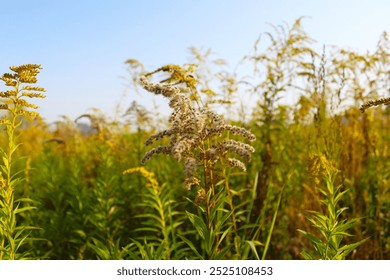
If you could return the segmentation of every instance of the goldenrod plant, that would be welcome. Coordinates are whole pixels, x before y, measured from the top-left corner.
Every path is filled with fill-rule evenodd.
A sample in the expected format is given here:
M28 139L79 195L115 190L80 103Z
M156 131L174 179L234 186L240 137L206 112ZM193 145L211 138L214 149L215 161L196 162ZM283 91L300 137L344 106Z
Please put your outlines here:
M25 65L9 67L12 73L5 73L0 78L9 89L5 91L0 92L1 103L0 108L3 112L0 120L0 124L6 129L7 140L7 144L5 148L0 148L0 152L2 159L0 167L0 259L21 259L26 257L26 253L20 247L27 242L30 230L36 228L29 225L22 225L18 222L20 214L23 212L32 210L33 206L23 206L31 200L27 198L15 198L15 190L19 187L23 178L20 171L15 169L16 162L22 158L16 153L21 144L18 140L18 129L21 125L24 118L35 117L39 114L31 109L37 109L36 105L27 101L27 99L40 98L44 98L44 88L35 86L37 80L37 76L41 69L41 66L36 64L27 64Z
M349 190L342 190L342 186L336 186L336 177L339 172L322 153L317 155L312 155L312 162L311 171L313 175L321 178L314 178L319 181L321 180L319 190L322 196L321 202L325 209L323 213L318 211L310 211L310 215L307 218L317 231L316 233L299 230L302 233L309 239L315 249L311 251L302 251L302 255L305 259L340 260L344 259L359 246L368 239L364 239L357 242L348 244L344 243L345 237L351 236L351 229L358 223L358 219L354 218L345 218L344 215L348 208L340 206Z
M172 195L173 189L171 189L165 184L160 186L154 174L143 167L136 167L125 170L123 173L128 174L139 172L141 176L147 180L146 188L146 192L143 192L141 201L136 203L136 207L140 209L140 213L134 218L141 219L141 226L135 230L138 233L143 233L139 239L133 239L131 243L124 249L124 252L136 258L162 260L175 259L182 259L186 256L185 252L186 248L183 247L184 243L179 240L177 230L183 222L183 216L176 209L179 203L173 200ZM136 248L139 250L132 250Z
M229 184L229 168L238 168L245 172L246 168L244 162L251 161L251 154L256 150L248 144L232 139L232 135L240 136L252 142L257 138L247 129L226 123L221 116L211 110L207 105L202 103L202 99L196 88L197 80L191 73L193 65L187 69L176 65L167 65L141 77L140 82L145 89L156 94L161 94L169 100L169 105L173 110L169 120L170 128L149 137L145 145L149 145L165 137L169 137L169 144L154 148L145 154L142 160L143 164L156 154L166 154L171 156L176 160L184 165L185 180L184 185L189 191L193 187L197 187L197 195L194 201L200 211L196 214L187 212L188 217L202 239L202 252L196 249L189 239L185 239L189 246L194 250L197 255L210 259L221 258L233 247L237 255L241 254L238 242L238 231L231 188ZM158 72L168 73L168 78L157 83L151 81L150 76ZM231 229L235 235L235 244L225 244L224 239ZM229 212L225 207L225 203L229 205ZM236 156L241 157L244 161L238 160Z

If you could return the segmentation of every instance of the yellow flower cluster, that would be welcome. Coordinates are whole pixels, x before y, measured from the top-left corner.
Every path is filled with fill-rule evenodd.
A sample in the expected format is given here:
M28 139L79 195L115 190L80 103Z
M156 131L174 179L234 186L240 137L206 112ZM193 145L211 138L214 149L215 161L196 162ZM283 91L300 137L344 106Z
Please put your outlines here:
M146 186L149 186L153 188L154 189L159 190L160 188L158 182L155 177L154 173L148 171L146 168L142 167L134 167L136 168L131 168L124 171L123 170L123 174L128 174L138 172L142 175L141 176L148 180L149 184Z
M33 98L45 98L45 95L41 92L45 92L45 88L29 85L37 83L37 76L41 70L41 66L36 64L24 64L26 65L14 66L9 67L15 73L6 73L1 76L0 80L4 81L6 86L13 88L5 91L0 91L0 98L3 98L6 104L0 104L0 110L8 110L12 115L17 116L36 117L38 113L27 110L27 108L36 109L39 107L22 98L24 97Z

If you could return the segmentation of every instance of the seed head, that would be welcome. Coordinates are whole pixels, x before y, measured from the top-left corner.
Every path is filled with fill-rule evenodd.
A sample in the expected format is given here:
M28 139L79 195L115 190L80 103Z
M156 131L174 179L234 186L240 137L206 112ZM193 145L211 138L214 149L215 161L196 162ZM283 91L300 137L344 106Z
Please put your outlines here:
M377 106L382 104L386 105L390 105L390 97L386 98L383 98L375 100L371 100L367 102L360 107L361 112L364 113L366 109L371 108L369 107Z
M169 66L160 68L151 73L141 77L140 82L144 89L151 92L165 96L169 101L169 105L173 112L169 119L170 128L149 137L146 141L145 145L150 145L154 142L169 136L169 146L161 146L152 149L145 154L141 161L143 163L149 160L153 155L161 153L170 155L179 162L183 162L185 177L185 186L190 189L192 185L199 185L199 181L196 177L196 172L199 165L205 168L214 168L213 166L217 161L226 162L230 166L246 170L244 163L234 158L227 157L227 153L234 153L247 161L251 161L251 155L254 151L253 147L247 144L235 140L219 139L225 133L227 137L230 134L241 136L250 141L254 141L256 138L252 133L244 128L228 124L226 124L222 117L207 107L195 102L201 99L189 97L197 93L193 79L176 66ZM150 75L159 71L162 71L171 73L171 77L159 83L154 83L150 81ZM185 88L176 86L179 84L185 84Z

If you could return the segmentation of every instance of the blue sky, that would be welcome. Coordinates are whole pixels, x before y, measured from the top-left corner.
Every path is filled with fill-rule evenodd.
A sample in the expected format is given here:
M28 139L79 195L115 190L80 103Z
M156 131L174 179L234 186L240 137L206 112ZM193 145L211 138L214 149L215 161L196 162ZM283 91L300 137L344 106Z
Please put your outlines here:
M0 73L8 72L8 66L29 63L37 63L42 65L43 69L39 77L39 85L47 89L47 98L39 102L41 115L48 121L54 121L61 115L67 115L73 119L94 107L101 108L105 113L112 114L118 101L124 109L134 100L147 106L153 101L148 93L138 95L126 89L126 67L123 62L130 58L139 59L149 71L168 63L179 64L187 62L189 55L188 48L192 46L200 48L212 48L218 57L224 58L232 67L245 55L250 51L255 41L261 33L272 30L267 23L278 25L286 22L291 25L299 16L309 16L303 22L304 28L317 43L318 49L324 44L351 48L361 51L374 49L381 33L390 29L390 1L386 0L337 0L318 0L314 1L294 0L235 0L160 0L126 0L70 0L65 1L49 0L2 1L0 8L1 39L0 44ZM0 91L5 88L0 84Z

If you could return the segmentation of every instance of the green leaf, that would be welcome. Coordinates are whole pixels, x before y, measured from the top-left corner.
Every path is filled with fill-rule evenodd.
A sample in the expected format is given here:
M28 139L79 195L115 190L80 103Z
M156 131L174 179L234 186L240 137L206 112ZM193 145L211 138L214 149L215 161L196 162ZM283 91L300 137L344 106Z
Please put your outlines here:
M187 216L192 224L193 224L199 235L203 240L209 240L209 232L207 227L203 220L199 217L187 211L186 212Z
M7 156L4 156L2 157L4 168L7 168L7 167L9 164L9 162ZM4 169L6 170L8 169Z
M182 235L178 235L190 248L195 254L199 259L204 260L204 259L200 253L198 251L192 242L183 236Z
M324 242L320 239L316 237L310 233L307 232L299 229L297 230L302 233L308 238L315 244L320 244Z
M25 206L27 207L20 208L16 208L14 211L15 214L18 214L23 212L37 209L37 207L31 206Z
M212 257L213 259L218 260L224 259L225 256L227 252L229 252L231 249L232 245L229 245L223 248L222 249L219 253L218 251L218 254L214 256L214 254Z
M311 254L305 251L302 251L301 254L305 260L314 260L314 259L311 255Z
M264 246L263 244L258 241L249 241L247 240L246 242L250 247L251 250L255 256L257 260L260 260L260 258L257 252L256 245L259 246Z
M335 205L344 195L344 194L348 192L350 190L348 189L344 191L337 194L334 201Z
M219 238L219 240L217 246L218 247L219 247L226 236L230 231L232 229L233 225L231 225L231 226L227 228Z
M358 242L351 244L346 245L338 249L338 251L334 258L334 259L341 260L346 259L344 258L352 252L352 251L365 242L370 238L366 238Z

